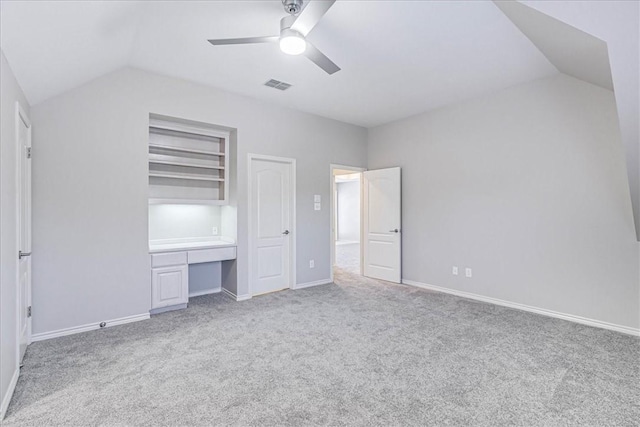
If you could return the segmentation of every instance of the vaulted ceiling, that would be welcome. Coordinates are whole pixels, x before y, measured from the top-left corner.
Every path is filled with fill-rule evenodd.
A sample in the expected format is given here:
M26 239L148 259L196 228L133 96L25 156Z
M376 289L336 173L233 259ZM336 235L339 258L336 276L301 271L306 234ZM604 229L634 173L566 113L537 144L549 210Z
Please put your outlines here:
M192 81L368 128L561 72L615 91L637 233L640 240L640 187L639 12L638 1L601 1L429 1L425 0L359 1L338 0L307 38L343 69L329 76L305 58L285 55L274 45L211 46L206 39L278 35L280 17L286 16L280 0L234 1L4 1L0 1L0 46L32 106L107 73L128 66ZM285 92L265 87L263 83L272 78L294 85Z
M206 39L272 35L278 35L280 18L286 15L280 0L260 1L162 2L71 1L51 2L2 2L2 48L30 102L35 104L112 70L129 66L202 83L290 107L362 126L374 126L524 82L554 74L557 70L525 35L491 2L373 1L337 1L309 35L309 40L343 69L329 76L305 58L284 55L275 44L224 46L211 46ZM272 77L294 86L284 93L262 85Z

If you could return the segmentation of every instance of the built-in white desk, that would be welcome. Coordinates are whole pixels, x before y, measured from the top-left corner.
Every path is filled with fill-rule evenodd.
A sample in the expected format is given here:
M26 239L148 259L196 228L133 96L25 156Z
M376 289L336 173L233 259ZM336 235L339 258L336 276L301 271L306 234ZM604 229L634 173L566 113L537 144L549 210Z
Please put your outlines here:
M236 242L232 239L223 237L209 238L195 238L154 240L149 242L149 250L151 261L151 289L152 303L151 310L152 314L175 309L186 308L189 297L189 264L231 261L236 259Z

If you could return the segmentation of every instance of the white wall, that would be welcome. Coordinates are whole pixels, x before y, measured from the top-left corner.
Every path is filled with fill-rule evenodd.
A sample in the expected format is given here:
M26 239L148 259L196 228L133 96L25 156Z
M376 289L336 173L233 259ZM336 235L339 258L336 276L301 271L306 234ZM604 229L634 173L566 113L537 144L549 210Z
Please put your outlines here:
M34 159L33 250L39 254L39 263L34 260L33 319L34 334L88 323L144 313L150 309L150 270L148 254L147 161L148 114L152 113L188 119L237 129L237 224L238 231L237 294L248 294L247 271L247 153L255 153L297 158L297 283L303 283L330 278L330 233L328 204L319 212L313 210L313 194L320 194L326 201L330 195L329 163L363 166L366 161L366 129L275 106L201 85L132 69L122 69L33 107L34 149L38 154ZM316 259L315 269L309 269L309 259Z
M30 109L22 91L17 82L3 52L0 52L0 178L0 320L0 421L4 415L13 391L12 386L18 372L17 347L18 343L17 308L18 289L17 272L17 255L18 251L16 230L17 200L17 172L16 133L16 102L20 103L27 115Z
M191 237L206 237L215 235L211 232L214 226L218 229L218 236L221 232L221 207L208 205L149 205L149 240L182 238Z
M346 182L340 182L336 183L337 201L337 220L338 240L349 241L360 241L360 181L348 181Z
M369 169L401 166L403 175L403 278L415 281L602 321L637 329L640 325L640 299L639 246L636 242L614 96L611 92L564 75L549 78L511 88L483 98L428 113L369 130ZM451 275L452 265L473 268L473 279Z

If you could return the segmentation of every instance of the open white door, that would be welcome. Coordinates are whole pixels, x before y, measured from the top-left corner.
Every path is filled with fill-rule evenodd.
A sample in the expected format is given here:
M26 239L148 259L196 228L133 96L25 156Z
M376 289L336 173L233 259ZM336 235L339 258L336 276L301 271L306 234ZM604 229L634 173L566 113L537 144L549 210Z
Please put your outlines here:
M250 204L249 208L250 222L250 291L253 296L292 287L294 279L293 266L294 196L294 180L295 172L293 159L282 159L271 157L250 155L249 163L250 173Z
M19 288L18 301L18 307L19 361L21 362L31 338L31 205L31 125L26 115L16 102L16 118L18 154L18 204L19 208L18 217L18 259Z
M393 168L367 171L363 172L363 219L364 239L363 244L364 266L363 271L365 276L397 283L401 283L401 168Z

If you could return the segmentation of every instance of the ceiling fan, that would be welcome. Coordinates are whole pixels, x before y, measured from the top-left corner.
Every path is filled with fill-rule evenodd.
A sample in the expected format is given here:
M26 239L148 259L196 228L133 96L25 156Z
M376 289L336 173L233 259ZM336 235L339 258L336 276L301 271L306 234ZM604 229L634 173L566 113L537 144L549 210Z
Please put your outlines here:
M280 35L272 36L225 39L213 39L207 40L214 45L231 45L238 44L271 43L278 42L281 50L286 54L295 55L303 54L330 75L341 69L306 39L307 34L312 30L322 17L335 2L335 0L311 0L303 10L303 0L282 0L285 10L289 15L282 18L280 22Z

